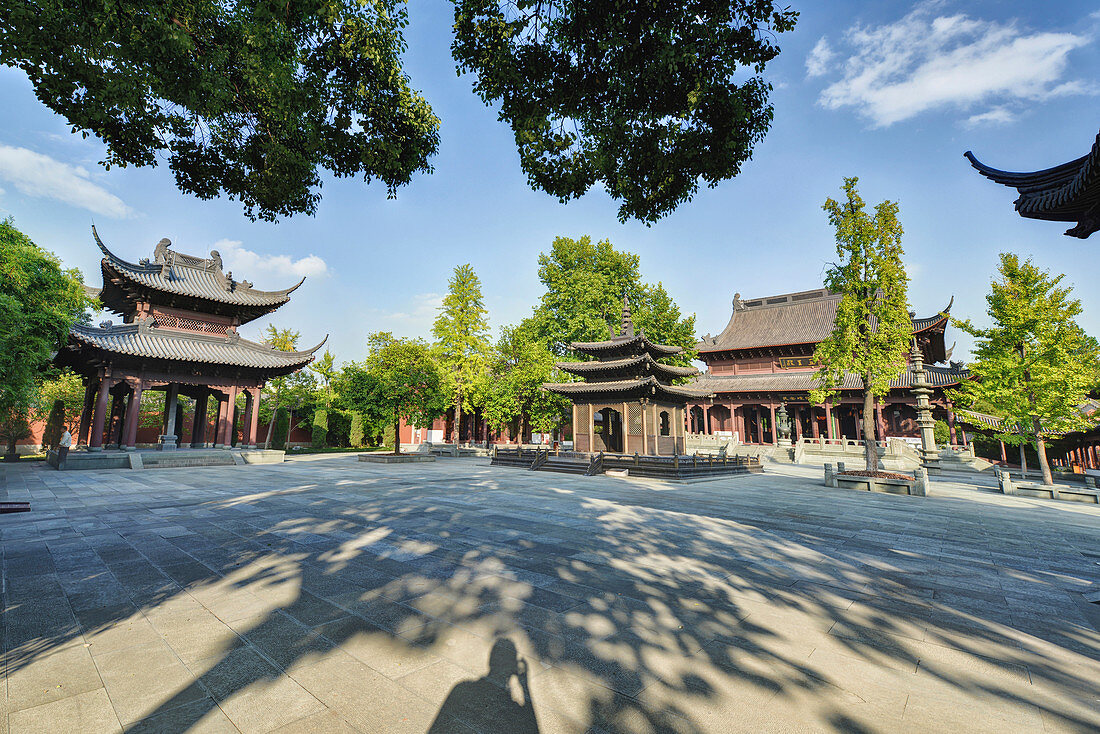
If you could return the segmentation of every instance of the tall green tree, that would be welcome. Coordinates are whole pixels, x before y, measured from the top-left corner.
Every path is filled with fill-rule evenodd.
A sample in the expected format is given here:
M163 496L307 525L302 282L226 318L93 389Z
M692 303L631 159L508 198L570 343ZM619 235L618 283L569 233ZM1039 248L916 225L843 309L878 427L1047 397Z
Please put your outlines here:
M489 425L498 430L512 424L521 441L533 429L542 432L549 432L559 428L569 415L571 403L565 398L542 389L543 383L563 380L555 369L556 356L540 341L521 328L504 326L496 347L497 358L493 366L492 379L485 383L485 407L483 412Z
M463 407L476 407L471 399L476 393L472 388L481 381L488 368L491 357L487 311L484 305L480 280L470 264L456 267L432 329L440 365L450 378L449 382L453 390L454 424L453 442L459 443Z
M684 317L661 283L651 285L641 281L640 258L634 253L617 251L607 239L594 244L590 236L575 239L560 236L554 240L550 252L539 255L539 277L545 289L532 315L520 325L532 338L545 343L557 355L569 358L575 357L568 346L573 342L606 340L612 327L618 328L625 297L629 299L636 330L642 330L651 341L683 347L685 353L670 361L688 364L695 353L695 315Z
M395 434L394 453L400 454L400 422L403 418L410 425L427 426L446 409L448 398L443 374L435 361L430 347L424 341L398 338L387 332L380 332L370 335L368 343L369 352L364 369L344 369L348 375L342 384L342 400L354 411L393 426Z
M975 337L974 362L968 367L975 379L962 384L957 396L965 403L980 401L1003 418L1006 426L1017 426L1019 431L998 436L1007 443L1030 442L1036 447L1044 483L1053 484L1046 448L1046 435L1084 429L1088 424L1079 411L1095 378L1099 360L1096 341L1085 334L1076 321L1082 310L1079 300L1071 297L1072 288L1061 284L1065 275L1052 276L1028 260L1021 262L1017 255L1005 253L1000 256L999 277L993 280L986 299L991 326L982 328L965 319L953 322L963 331Z
M331 407L333 396L333 383L339 374L339 370L334 363L334 356L327 348L321 358L315 360L309 367L312 372L318 375L323 384L325 404L327 407Z
M40 248L15 227L12 218L0 220L0 420L32 408L38 386L54 353L65 344L70 328L93 303L85 294L80 273L75 269L64 269L56 256Z
M309 378L308 373L298 372L273 378L264 385L262 411L260 417L268 421L268 429L264 447L270 449L276 409L301 401L303 389L303 381ZM282 351L296 351L300 338L300 332L288 328L280 329L271 323L264 332L266 343L274 349ZM288 417L288 424L293 426L292 420Z
M907 368L906 355L912 332L907 296L908 278L903 265L901 239L903 232L896 202L884 201L876 206L873 215L867 212L857 189L858 177L844 179L844 202L829 198L823 206L835 231L838 261L827 269L824 285L841 296L832 333L816 347L814 356L820 367L816 375L819 387L810 393L810 401L819 404L828 399L839 399L840 389L847 375L854 374L861 378L863 389L863 411L862 432L864 437L866 470L877 470L878 457L875 445L874 399L886 396L891 382Z
M248 216L269 219L316 211L323 175L382 181L391 196L418 173L431 171L429 159L437 151L439 122L425 99L412 88L403 68L407 15L404 1L346 2L339 0L162 0L10 1L0 5L0 63L24 70L40 100L82 134L94 134L107 145L106 166L153 166L165 158L179 188L206 200L224 195L241 201ZM798 13L769 0L657 3L638 0L498 3L487 0L453 0L455 37L451 50L460 72L472 72L475 92L511 126L529 184L565 201L580 196L598 182L621 204L620 217L654 221L692 197L701 181L711 186L736 175L772 123L771 86L762 78L765 65L778 54L777 35L793 29Z

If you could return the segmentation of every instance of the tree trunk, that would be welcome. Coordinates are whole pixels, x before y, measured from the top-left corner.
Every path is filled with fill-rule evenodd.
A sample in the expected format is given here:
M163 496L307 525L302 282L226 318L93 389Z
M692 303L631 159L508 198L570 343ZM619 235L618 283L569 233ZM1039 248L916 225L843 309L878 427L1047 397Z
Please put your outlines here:
M872 472L878 470L878 456L875 441L874 408L874 397L870 389L865 389L863 403L863 430L866 470ZM865 376L864 380L865 386L870 384L869 378Z
M462 392L460 387L456 394L456 398L454 414L454 442L456 447L459 445L461 437L462 402Z
M395 431L394 444L394 454L399 456L400 452L400 419L396 419L394 427Z
M1041 435L1041 427L1038 419L1034 419L1034 424L1036 447L1042 478L1043 484L1048 486L1053 485L1053 479L1048 459L1046 453L1045 441Z
M1026 453L1025 454L1026 446L1025 442L1019 445L1020 462L1021 466L1021 479L1023 479L1026 474L1027 470Z

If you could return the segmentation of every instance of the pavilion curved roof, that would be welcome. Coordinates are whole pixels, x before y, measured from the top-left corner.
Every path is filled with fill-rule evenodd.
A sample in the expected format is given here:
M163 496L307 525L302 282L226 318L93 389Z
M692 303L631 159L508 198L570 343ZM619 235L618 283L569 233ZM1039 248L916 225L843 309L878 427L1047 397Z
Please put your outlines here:
M573 397L611 393L627 393L650 390L656 393L662 393L679 398L697 398L709 395L711 391L693 385L672 386L662 383L652 375L639 378L615 381L599 382L548 383L541 385L547 391L569 397Z
M565 372L582 376L586 376L601 373L629 370L646 369L650 371L662 373L671 378L686 377L698 374L698 370L693 367L684 367L664 364L656 360L647 352L636 356L598 361L570 362L559 362L554 366Z
M187 333L151 326L146 320L136 323L95 327L78 323L70 329L70 338L78 343L113 354L145 359L221 365L271 371L275 374L296 370L313 361L315 352L324 344L327 338L311 349L291 352L277 350L267 345L244 339L233 333L225 336Z
M640 349L653 354L668 356L679 354L683 352L682 347L657 344L648 340L643 333L620 336L602 342L575 342L570 344L570 350L593 355L602 353L624 351L632 349Z
M101 240L93 224L92 231L96 243L104 255L102 263L106 290L107 280L113 276L150 290L172 295L254 310L259 309L263 314L286 303L291 293L303 284L305 277L292 287L280 290L268 291L256 289L249 282L237 280L223 272L221 259L217 251L211 251L211 258L200 258L171 250L169 240L163 240L156 247L153 260L144 259L137 263L129 262L111 252Z
M1066 235L1084 239L1100 229L1100 132L1091 149L1085 156L1058 166L1033 172L1012 172L995 169L980 162L970 150L964 154L974 168L986 178L1008 187L1016 188L1020 195L1014 203L1017 210L1022 217L1053 221L1076 222L1076 226L1066 231Z

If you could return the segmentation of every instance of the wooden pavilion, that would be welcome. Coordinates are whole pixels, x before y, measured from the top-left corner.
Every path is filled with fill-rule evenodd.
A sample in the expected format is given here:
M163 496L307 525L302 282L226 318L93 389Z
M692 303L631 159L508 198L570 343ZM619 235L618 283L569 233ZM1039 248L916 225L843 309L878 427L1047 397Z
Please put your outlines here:
M94 452L113 445L128 451L135 449L141 398L144 391L157 390L167 393L159 448L174 449L182 432L183 412L178 405L179 395L191 396L196 403L191 448L230 448L236 441L236 402L239 395L245 395L241 447L256 447L260 391L268 379L297 371L312 361L321 344L306 351L285 352L240 337L237 328L281 307L300 284L280 291L261 291L223 271L220 254L214 250L207 259L172 251L169 239L159 241L152 257L133 264L113 254L101 241L93 225L92 234L102 253L103 288L97 293L104 308L122 317L121 325L105 320L97 326L74 324L66 345L54 360L82 376L86 389L79 431L73 440ZM218 401L215 435L206 440L208 400Z
M671 384L674 380L698 375L696 368L664 364L660 360L683 352L680 347L656 344L648 340L642 332L635 334L628 302L624 307L619 334L605 341L573 343L570 349L595 359L584 362L563 362L556 365L563 371L584 378L583 382L549 383L542 386L548 391L568 397L573 403L574 450L580 452L635 453L641 455L678 455L684 453L686 400L699 398L709 392Z

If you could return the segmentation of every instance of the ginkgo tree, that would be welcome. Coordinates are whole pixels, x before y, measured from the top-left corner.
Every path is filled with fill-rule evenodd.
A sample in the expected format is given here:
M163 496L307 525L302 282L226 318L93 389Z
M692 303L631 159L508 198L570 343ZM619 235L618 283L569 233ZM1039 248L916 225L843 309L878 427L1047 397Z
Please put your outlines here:
M820 366L816 374L818 387L810 392L810 401L816 404L839 399L841 388L849 374L857 375L862 381L863 405L862 433L864 438L866 471L877 471L878 457L875 441L874 400L888 394L891 382L907 368L906 354L913 330L907 301L908 278L903 265L901 239L903 231L898 215L898 203L886 200L877 205L872 215L857 191L858 177L844 179L844 200L839 202L829 197L823 207L835 231L837 262L828 266L824 285L831 291L841 295L832 331L816 348L814 358Z
M455 268L448 290L432 328L438 360L448 379L454 411L454 443L459 444L464 407L473 407L472 397L479 392L473 388L484 380L489 368L492 350L489 340L489 325L480 280L471 265L465 264Z
M1072 287L1062 285L1064 274L1054 276L1015 254L1001 254L998 273L986 298L990 326L980 327L968 319L953 321L961 330L975 337L974 362L968 366L974 379L964 382L955 396L966 405L979 401L985 409L997 414L1009 429L997 438L1011 444L1030 443L1036 448L1044 484L1054 483L1046 451L1047 437L1089 427L1080 409L1096 379L1098 358L1097 341L1087 336L1075 319L1082 313L1081 300L1072 297Z

